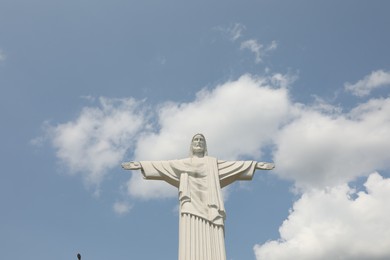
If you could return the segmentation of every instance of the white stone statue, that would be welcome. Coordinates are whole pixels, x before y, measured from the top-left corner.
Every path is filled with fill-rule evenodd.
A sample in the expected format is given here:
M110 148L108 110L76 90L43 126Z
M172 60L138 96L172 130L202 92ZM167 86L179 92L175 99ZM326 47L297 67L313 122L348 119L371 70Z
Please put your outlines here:
M205 138L203 134L196 134L192 139L189 158L179 160L127 162L122 164L122 167L127 170L141 170L145 179L159 180L163 180L178 188L179 192L180 213L179 234L179 260L226 260L224 236L224 221L226 216L221 192L221 188L226 186L237 180L251 180L256 169L266 170L270 170L274 168L274 164L270 163L250 161L227 161L217 160L216 158L207 156L207 147Z

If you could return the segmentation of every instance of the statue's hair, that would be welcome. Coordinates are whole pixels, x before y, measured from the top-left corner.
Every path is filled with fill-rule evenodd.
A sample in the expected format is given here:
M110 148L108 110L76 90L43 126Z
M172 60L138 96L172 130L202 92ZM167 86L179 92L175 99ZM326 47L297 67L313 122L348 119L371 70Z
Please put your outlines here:
M193 141L196 136L202 136L204 140L204 156L207 156L208 154L207 148L207 144L206 139L204 135L200 133L198 133L194 135L191 140L190 149L190 157L193 157L194 153L193 154L192 143Z

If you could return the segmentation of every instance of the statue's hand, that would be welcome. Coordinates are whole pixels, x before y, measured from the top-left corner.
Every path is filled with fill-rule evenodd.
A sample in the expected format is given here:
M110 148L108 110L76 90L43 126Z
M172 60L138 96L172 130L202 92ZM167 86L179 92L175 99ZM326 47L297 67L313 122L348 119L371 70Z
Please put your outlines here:
M126 163L122 163L121 165L123 169L128 170L138 170L142 168L140 163L138 162L124 162Z
M275 168L275 165L272 163L262 162L258 162L256 165L256 169L267 170L271 170Z

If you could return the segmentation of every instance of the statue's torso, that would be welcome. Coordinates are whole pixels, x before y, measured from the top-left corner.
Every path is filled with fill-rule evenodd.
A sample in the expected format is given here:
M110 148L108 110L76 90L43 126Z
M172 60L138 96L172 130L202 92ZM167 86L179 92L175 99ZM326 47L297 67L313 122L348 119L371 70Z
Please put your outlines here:
M190 196L190 200L182 204L181 211L183 213L188 213L197 215L206 219L208 218L208 208L207 204L209 191L210 186L209 185L207 175L208 175L207 168L207 161L203 158L192 158L188 159L185 159L184 163L186 166L186 172L188 176L187 184L188 186L188 191Z

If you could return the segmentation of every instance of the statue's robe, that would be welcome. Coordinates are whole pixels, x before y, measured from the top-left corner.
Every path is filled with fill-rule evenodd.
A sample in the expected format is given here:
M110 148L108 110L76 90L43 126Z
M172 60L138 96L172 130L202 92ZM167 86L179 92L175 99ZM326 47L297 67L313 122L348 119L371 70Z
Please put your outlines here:
M222 161L212 157L206 156L202 158L188 158L180 160L160 161L141 161L142 173L146 179L164 180L179 189L180 214L179 235L179 260L226 260L224 237L224 221L226 216L221 191L222 188L237 180L251 180L255 170L256 162L252 161Z

